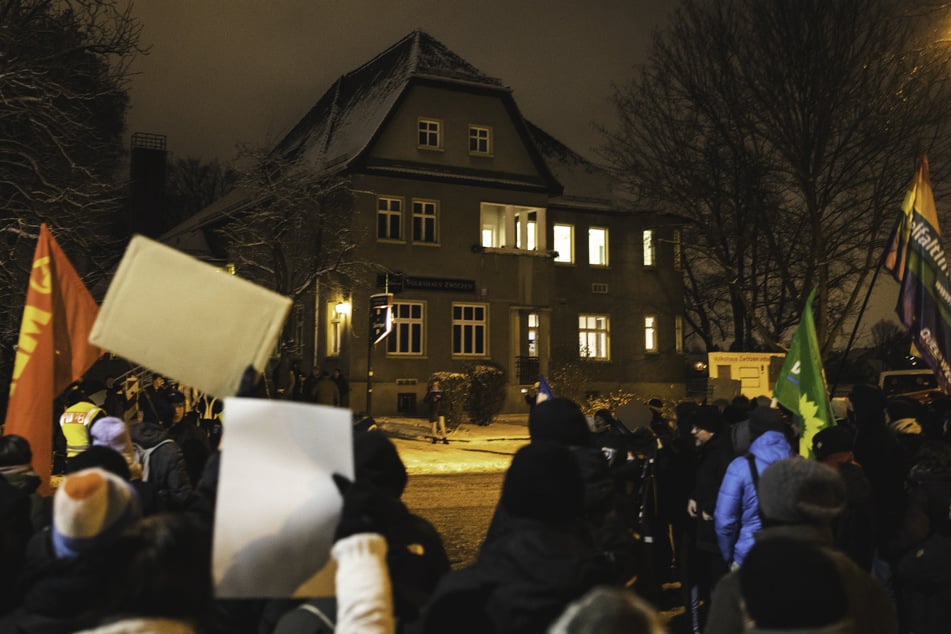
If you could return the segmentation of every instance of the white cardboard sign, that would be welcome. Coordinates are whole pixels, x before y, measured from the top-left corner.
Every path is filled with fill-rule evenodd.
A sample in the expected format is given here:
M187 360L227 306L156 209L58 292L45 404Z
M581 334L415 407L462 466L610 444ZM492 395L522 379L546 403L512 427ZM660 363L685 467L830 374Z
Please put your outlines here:
M109 287L89 337L91 343L203 392L219 397L235 395L248 364L262 373L275 346L292 302L287 298L143 236L133 236Z
M335 567L329 554L343 501L331 477L336 472L353 480L352 420L348 409L284 401L227 397L224 407L224 428L215 517L213 555L213 574L217 598L312 597L333 596Z

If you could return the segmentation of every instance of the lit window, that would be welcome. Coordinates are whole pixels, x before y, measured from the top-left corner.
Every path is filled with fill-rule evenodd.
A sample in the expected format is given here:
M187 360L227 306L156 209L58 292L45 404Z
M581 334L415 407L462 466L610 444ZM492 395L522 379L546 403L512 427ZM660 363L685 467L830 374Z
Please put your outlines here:
M679 315L675 317L675 349L677 353L683 353L683 317Z
M412 233L414 242L437 243L437 219L438 203L434 201L426 201L414 200L413 204Z
M537 227L537 213L532 211L520 211L515 214L516 230L516 248L530 250L535 250L537 243L536 237Z
M487 248L503 248L533 251L545 249L545 209L483 202L480 206L481 231L480 235L481 245Z
M553 226L553 249L557 254L553 261L565 263L574 263L573 234L573 225L557 224Z
M653 267L655 264L654 230L647 229L643 231L643 263L645 267Z
M581 314L579 318L579 353L582 358L605 360L609 360L609 319L607 315L597 315Z
M441 130L441 122L437 120L419 118L418 123L418 147L422 149L442 149Z
M378 197L377 235L378 239L398 240L402 240L402 200L398 198L382 197Z
M646 352L656 352L658 349L656 323L656 316L649 315L644 317L644 347Z
M527 319L528 357L538 357L538 343L539 315L536 313L528 313Z
M469 125L469 154L487 155L491 154L492 150L491 137L491 128L483 126Z
M423 352L424 318L424 307L422 303L416 302L395 302L391 308L392 322L392 330L387 339L387 353L394 355L404 355L421 356Z
M595 227L591 227L588 231L589 264L593 266L608 266L608 230L605 228Z
M452 308L452 354L463 356L485 356L487 352L487 307L483 304L454 304Z

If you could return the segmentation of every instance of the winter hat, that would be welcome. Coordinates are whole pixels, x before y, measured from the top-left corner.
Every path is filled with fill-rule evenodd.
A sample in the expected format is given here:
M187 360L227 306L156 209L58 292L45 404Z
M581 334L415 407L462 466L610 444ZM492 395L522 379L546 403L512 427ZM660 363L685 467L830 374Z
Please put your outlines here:
M354 464L356 481L366 482L397 498L401 496L407 482L407 472L397 450L391 440L381 431L374 430L354 435Z
M556 397L537 404L532 410L529 416L529 431L532 441L539 440L547 440L565 445L571 445L582 446L587 445L590 434L586 419L579 406L568 398Z
M142 467L135 458L135 452L128 426L123 419L115 417L104 417L94 422L90 428L91 446L99 446L108 447L119 453L124 458L130 475L128 479L141 479L142 473ZM109 468L105 465L100 465L119 475L125 477L123 474ZM85 466L101 466L94 464L88 464Z
M750 439L754 440L767 431L775 431L786 432L786 426L780 410L768 407L764 407L758 406L750 411L749 416L749 425Z
M85 552L106 547L115 542L123 531L141 516L137 495L128 483L117 476L102 469L94 468L77 472L67 476L54 495L53 511L52 542L57 557L75 557Z
M584 508L584 485L579 467L569 448L547 441L534 441L520 449L515 455L504 479L500 501L501 505L511 516L556 522L575 519L582 516Z
M722 431L722 423L719 410L715 407L711 406L703 406L696 409L691 417L691 421L694 427L716 434Z
M814 544L808 541L786 538L771 538L757 541L746 556L739 570L740 587L746 610L758 628L783 631L816 628L837 623L845 618L849 605L844 585L835 564Z
M796 456L773 462L760 475L757 491L760 511L765 520L780 524L822 524L830 522L842 512L846 502L846 491L843 479L835 469L816 461Z
M132 442L127 424L120 418L109 416L95 421L89 431L92 446L107 446L121 454L132 453Z
M822 460L831 455L837 453L851 451L853 446L854 437L852 432L849 428L842 425L835 425L825 428L814 435L812 440L813 452L818 460Z
M635 632L645 634L662 634L666 631L659 616L653 607L630 589L605 586L596 586L580 598L569 605L555 623L550 626L547 634L574 634L578 633L623 634Z

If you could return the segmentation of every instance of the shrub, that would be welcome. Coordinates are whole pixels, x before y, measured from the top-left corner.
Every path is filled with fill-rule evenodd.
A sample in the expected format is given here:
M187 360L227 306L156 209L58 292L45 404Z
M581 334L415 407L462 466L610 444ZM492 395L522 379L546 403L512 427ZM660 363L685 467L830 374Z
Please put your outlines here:
M427 385L427 389L431 386L434 380L438 380L443 394L442 412L446 419L447 429L453 429L463 422L464 409L470 390L470 379L468 375L456 372L439 371L432 374Z
M470 385L466 408L473 423L480 425L488 425L501 410L504 405L506 378L504 370L501 365L493 361L483 361L467 365L466 370Z

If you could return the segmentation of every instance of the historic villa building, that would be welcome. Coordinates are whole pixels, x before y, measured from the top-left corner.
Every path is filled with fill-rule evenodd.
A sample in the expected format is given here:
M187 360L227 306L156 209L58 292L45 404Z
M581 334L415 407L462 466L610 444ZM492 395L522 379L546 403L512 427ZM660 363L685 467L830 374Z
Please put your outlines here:
M561 362L582 360L592 390L606 393L621 388L649 396L682 395L684 375L680 231L669 219L635 214L612 191L611 177L523 118L508 87L482 73L426 33L415 31L364 65L342 76L274 149L284 157L305 162L319 172L344 174L350 181L350 222L360 258L378 267L364 279L321 281L312 297L292 313L289 329L298 334L301 367L341 368L351 382L351 408L365 410L368 361L372 361L372 414L413 413L424 395L428 378L435 371L460 370L471 362L492 361L504 367L508 380L506 410L525 412L521 390ZM207 209L162 238L172 246L195 252L197 239L241 204L234 196ZM371 347L371 301L382 305L393 290L390 335Z

